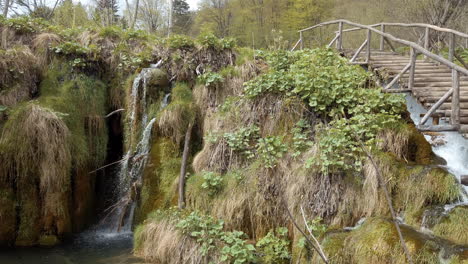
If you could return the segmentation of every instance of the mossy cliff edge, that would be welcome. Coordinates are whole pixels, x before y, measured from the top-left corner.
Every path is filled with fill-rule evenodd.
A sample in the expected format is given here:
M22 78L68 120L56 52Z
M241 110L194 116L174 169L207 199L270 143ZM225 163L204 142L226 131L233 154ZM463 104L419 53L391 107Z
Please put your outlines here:
M436 220L428 235L418 231L426 223L425 215L435 208L458 201L461 189L455 178L438 165L439 161L432 152L431 147L409 119L403 96L383 94L374 86L373 77L357 66L351 66L331 50L319 49L292 53L281 51L258 53L255 60L238 61L237 65L206 73L198 77L196 83L187 83L192 95L186 103L193 113L197 126L193 133L191 166L186 183L187 209L180 211L173 208L177 203L177 189L183 137L188 122L166 122L168 113L175 120L183 120L184 108L179 108L180 102L175 98L159 117L158 135L154 136L151 157L143 179L143 197L140 202L139 225L135 232L135 253L153 263L308 263L321 263L319 257L292 222L305 231L304 219L318 239L331 263L407 263L382 190L378 181L376 169L366 156L360 144L371 153L384 179L395 209L404 222L400 227L414 263L439 263L440 258L455 264L467 261L467 240L463 238L464 228L461 219L467 216L463 208L457 208Z

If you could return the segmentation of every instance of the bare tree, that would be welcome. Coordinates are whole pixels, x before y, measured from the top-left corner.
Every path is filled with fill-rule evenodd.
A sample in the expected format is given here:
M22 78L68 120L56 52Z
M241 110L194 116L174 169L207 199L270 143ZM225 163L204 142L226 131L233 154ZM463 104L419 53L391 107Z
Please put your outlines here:
M135 9L135 11L131 25L131 27L129 28L134 29L135 24L138 16L139 2L139 0L136 0Z
M9 6L10 4L10 0L5 0L5 2L3 8L3 16L6 17L7 17L8 13Z

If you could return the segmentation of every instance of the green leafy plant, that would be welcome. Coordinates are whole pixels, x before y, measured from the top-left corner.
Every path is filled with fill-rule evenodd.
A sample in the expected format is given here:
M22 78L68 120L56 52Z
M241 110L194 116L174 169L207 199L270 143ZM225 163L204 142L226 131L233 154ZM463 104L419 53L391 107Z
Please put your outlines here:
M244 240L247 237L246 234L240 231L227 232L223 231L224 223L222 220L217 220L209 216L202 215L197 212L192 212L187 216L180 219L176 226L183 233L195 239L201 246L201 252L203 256L209 256L216 251L220 255L223 262L240 264L245 263L253 263L255 260L255 247Z
M223 187L223 180L221 176L220 175L213 172L205 172L204 171L203 176L204 181L201 186L202 188L207 190L210 196L214 196L215 195L221 191Z
M262 238L257 242L256 246L262 257L262 263L275 264L284 263L288 263L291 257L289 253L289 248L290 242L287 236L288 231L287 228L281 227L273 231L270 231L266 236Z
M173 34L175 35L172 35L165 40L166 45L170 48L175 49L189 49L194 47L194 41L189 37L183 35L179 35Z
M205 73L199 76L198 75L198 80L202 83L207 87L215 88L224 81L224 79L222 75L218 73L209 71Z
M225 245L221 251L221 261L236 264L248 263L252 263L256 261L255 253L255 249L254 245L246 243L245 239L247 238L246 234L240 231L234 231L232 232L224 232L221 237L221 239Z
M257 151L260 159L262 161L265 168L273 168L277 165L278 159L282 158L285 153L286 153L287 149L286 145L282 142L282 138L275 136L270 136L268 137L259 139Z
M292 156L295 157L299 156L301 153L309 148L313 145L313 143L309 138L310 134L310 130L311 128L307 121L303 119L299 120L301 121L298 121L292 130L293 137L292 142L292 149L293 151Z
M241 153L245 158L249 159L253 158L255 153L255 145L256 141L259 137L259 133L260 131L259 127L254 125L254 126L242 128L234 132L230 133L225 133L223 137L227 142L228 146L234 151Z

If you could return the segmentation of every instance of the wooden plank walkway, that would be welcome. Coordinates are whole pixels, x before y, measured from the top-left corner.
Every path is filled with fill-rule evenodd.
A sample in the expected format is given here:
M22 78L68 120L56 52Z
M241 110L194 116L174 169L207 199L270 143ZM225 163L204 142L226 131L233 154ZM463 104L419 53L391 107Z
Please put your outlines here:
M426 109L430 109L434 104L452 88L452 70L443 65L421 59L415 61L416 66L413 87L409 92L408 88L409 72L404 73L398 80L399 89L405 90L413 95ZM370 61L366 63L369 70L377 74L384 82L388 83L400 73L410 61L410 57L393 52L374 50L372 54ZM460 121L462 126L468 125L468 76L460 76ZM450 122L451 110L451 96L438 109L432 117L444 119ZM351 58L355 54L356 50L344 50L345 57ZM361 55L356 59L356 63L365 62L365 55Z
M292 49L304 48L306 32L319 28L334 25L338 26L335 36L328 45L328 47L336 46L336 49L349 59L350 63L364 65L377 74L384 83L383 92L401 93L405 92L409 93L422 104L427 111L422 117L417 127L420 131L457 131L465 135L468 135L468 64L457 53L457 47L462 46L468 47L468 34L446 28L441 28L433 25L425 24L381 23L373 25L364 25L346 20L340 19L321 23L299 31L299 39ZM418 43L396 37L386 32L386 27L395 27L416 28L423 29L423 43ZM447 36L448 58L445 58L431 51L431 34L435 33ZM362 31L366 32L364 40L359 48L344 49L343 36L346 32ZM409 49L409 55L396 53L395 44ZM432 119L432 124L426 124ZM372 42L379 39L379 43Z

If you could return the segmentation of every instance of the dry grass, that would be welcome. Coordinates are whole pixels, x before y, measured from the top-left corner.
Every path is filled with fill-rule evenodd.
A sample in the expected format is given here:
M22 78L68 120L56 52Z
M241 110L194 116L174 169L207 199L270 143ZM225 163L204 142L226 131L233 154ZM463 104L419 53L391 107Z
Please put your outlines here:
M32 42L32 48L37 56L39 64L42 66L40 67L46 67L50 62L53 54L50 50L50 48L60 43L61 41L60 37L58 35L51 33L43 33L36 35Z
M20 102L31 98L33 94L37 93L37 83L39 79L39 71L38 60L28 47L24 46L20 46L4 51L0 50L0 105L13 106Z
M30 177L38 174L39 186L43 200L43 215L48 218L68 219L65 215L69 213L65 209L67 206L65 194L70 188L70 181L71 157L69 145L70 133L64 122L54 113L31 102L18 111L14 113L6 124L0 139L0 149L5 153L4 160L1 165L3 171L7 172L7 176L12 180Z
M170 219L163 219L157 220L149 219L135 232L135 239L137 242L135 246L135 254L153 263L164 264L177 264L181 263L194 264L200 264L205 263L205 258L200 253L200 245L195 240L180 233Z

